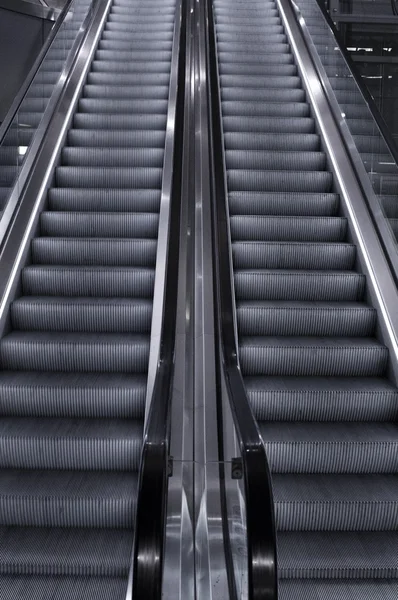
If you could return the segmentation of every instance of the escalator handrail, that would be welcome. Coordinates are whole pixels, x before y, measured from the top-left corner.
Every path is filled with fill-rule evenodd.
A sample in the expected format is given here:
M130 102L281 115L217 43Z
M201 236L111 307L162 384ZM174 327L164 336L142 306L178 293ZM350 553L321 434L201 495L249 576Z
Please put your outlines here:
M170 179L168 233L165 272L165 292L163 296L162 316L159 353L153 389L146 424L141 459L135 524L136 523L132 563L132 597L150 600L161 600L162 594L163 560L167 506L168 477L172 468L169 446L171 409L171 396L173 380L176 329L178 263L179 251L181 194L184 104L185 96L185 51L186 29L186 2L179 0L177 4L171 73L176 73L176 88L173 127L168 120L166 134L171 142L172 156L169 175Z
M278 595L276 537L276 531L270 469L264 445L247 396L239 363L236 333L236 319L234 306L233 275L230 247L230 239L224 146L223 139L218 66L212 0L206 0L208 26L207 45L209 81L209 127L212 203L213 213L213 233L215 294L217 339L222 360L229 401L242 457L245 493L248 560L248 600L276 600Z
M0 126L0 147L23 102L32 82L40 68L46 57L51 45L64 21L72 5L77 0L68 0L60 13L39 53L28 74L14 99L14 100L5 117Z
M337 30L330 15L327 11L321 0L315 0L323 16L333 35L334 41L346 63L351 73L353 78L363 97L390 152L396 164L398 165L398 147L387 125L380 112L374 99L364 83L362 78L359 74L354 61L349 53L341 41Z

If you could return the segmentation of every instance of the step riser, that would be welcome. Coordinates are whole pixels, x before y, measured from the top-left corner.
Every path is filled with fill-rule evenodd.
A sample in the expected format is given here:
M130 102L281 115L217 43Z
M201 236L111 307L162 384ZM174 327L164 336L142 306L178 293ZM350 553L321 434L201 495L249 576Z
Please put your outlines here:
M306 274L288 274L281 271L277 273L263 273L259 272L251 274L235 272L235 291L237 300L286 300L319 301L356 301L362 299L365 288L365 279L362 275L345 273L338 276L319 275L315 273L313 276Z
M37 267L24 269L22 275L23 289L25 294L36 295L42 294L49 296L69 296L120 297L151 298L154 287L155 272L151 270L138 270L134 273L118 269L112 270L83 270L77 272L73 270L64 270L60 268L49 269Z
M248 394L256 419L263 421L272 421L276 422L285 421L296 422L300 421L319 422L386 422L395 420L396 416L398 400L397 394L383 395L370 394L361 396L348 393L342 394L336 392L324 393L308 392L308 394L290 393L272 390L268 393L256 392L248 390Z
M9 342L5 337L0 344L0 363L2 368L11 370L54 371L70 372L145 373L148 367L149 351L149 341L145 344L124 343L121 339L120 344L111 343L105 344L87 342L83 340L79 343L38 343L27 342L16 345Z
M16 386L12 388L0 387L0 414L19 417L93 418L122 418L140 419L144 417L146 385L143 385L139 388L132 388L128 390L90 389L45 387L36 388Z
M398 530L398 503L383 502L367 504L358 502L334 503L330 502L318 503L302 503L298 501L294 503L284 503L276 502L275 506L277 529L281 531L379 531Z
M138 471L140 455L142 442L140 438L130 440L60 439L38 438L0 438L0 468L9 469L42 469L67 470Z
M261 269L332 270L353 270L356 250L354 246L342 245L312 244L299 244L279 243L236 242L231 245L235 269Z
M156 240L134 240L130 241L122 240L84 239L80 240L56 238L36 238L32 243L32 256L34 263L61 265L82 265L148 267L154 267L156 260Z
M242 216L236 217L232 216L230 219L231 237L233 241L247 240L248 241L288 241L341 242L346 239L347 223L345 219L335 218L326 219L284 218L280 217L270 218L257 216L253 217L248 217Z
M16 497L2 498L0 504L0 526L27 527L81 527L104 528L132 528L135 511L135 503L133 498L129 501L104 502L100 498L90 500L71 498L67 500L57 500L53 498L38 499L26 497Z
M59 213L53 212L43 212L40 221L42 235L51 237L55 236L77 238L81 237L86 238L139 238L156 239L158 232L158 214L146 214L140 215L129 214L125 215L109 214L104 213L100 214L89 214L66 212Z
M366 350L353 348L347 349L335 347L317 347L315 341L313 347L296 347L258 346L254 347L240 346L240 359L243 375L294 376L336 376L351 377L372 376L382 376L385 372L387 366L388 352L386 348L382 347L376 350L370 349Z
M339 443L328 442L302 443L288 443L280 442L276 444L270 443L264 438L268 459L272 472L283 474L369 474L373 473L384 474L395 474L398 469L398 443L370 443L355 444L355 442Z
M346 310L320 309L314 310L308 309L260 309L247 308L238 306L237 313L239 335L292 336L349 336L356 337L373 335L376 323L376 312L371 310Z
M152 310L151 304L140 306L92 306L83 305L77 306L67 306L54 303L49 303L39 306L14 303L11 309L12 324L14 329L30 331L99 332L112 333L112 332L129 333L133 331L137 333L150 333Z
M331 194L297 194L281 193L277 194L271 193L251 192L234 192L229 195L229 211L231 216L239 215L290 216L331 216L336 215L339 204L339 199L337 195Z

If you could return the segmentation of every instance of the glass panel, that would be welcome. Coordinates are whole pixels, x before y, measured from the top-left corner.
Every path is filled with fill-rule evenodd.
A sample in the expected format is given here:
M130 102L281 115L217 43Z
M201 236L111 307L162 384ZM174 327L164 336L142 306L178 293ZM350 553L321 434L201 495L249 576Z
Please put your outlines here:
M382 211L389 226L393 241L398 252L396 233L398 236L398 168L392 155L374 119L371 111L347 64L343 55L337 44L333 33L325 20L316 0L298 0L297 4L304 18L341 110L342 117L346 122L358 150L375 192L379 200ZM381 94L380 67L374 65L373 70L369 67L367 73L368 77L374 78L373 89ZM396 65L392 65L391 77L397 77ZM392 115L393 123L398 118Z
M65 19L53 41L22 102L7 132L0 145L0 215L3 212L17 181L18 176L31 147L36 132L39 128L42 118L51 98L61 74L67 58L81 26L91 7L91 0L74 0Z
M361 23L345 24L342 41L355 62L356 69L375 101L390 131L394 136L398 136L398 25L388 26L379 24L375 25Z
M226 504L229 539L234 569L235 582L238 598L244 600L248 598L248 555L247 538L246 515L246 507L242 467L231 461L225 465Z
M246 600L249 596L249 560L246 515L246 508L247 502L244 485L243 461L236 430L231 412L226 388L223 384L223 392L222 396L223 408L222 412L223 420L223 445L224 461L222 467L223 471L221 481L224 485L225 517L228 531L227 548L229 555L226 559L231 561L233 568L233 575L237 599Z

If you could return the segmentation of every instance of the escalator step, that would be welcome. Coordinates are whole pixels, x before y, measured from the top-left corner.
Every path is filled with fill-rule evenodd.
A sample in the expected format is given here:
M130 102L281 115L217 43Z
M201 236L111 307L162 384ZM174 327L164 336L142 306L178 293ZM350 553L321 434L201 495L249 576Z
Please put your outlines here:
M145 16L148 18L152 19L152 16L161 15L175 15L175 7L174 3L164 3L164 5L155 4L155 5L136 6L128 4L124 5L117 5L113 4L109 15L129 15L133 16L138 15Z
M84 147L65 147L62 151L61 158L62 164L66 166L85 167L113 167L117 168L130 167L162 168L163 164L163 149L159 148L141 148L137 147L131 148L106 148Z
M92 64L91 68L94 73L120 73L124 74L147 73L170 73L170 64L168 61L160 62L126 62L98 60L94 60Z
M326 155L322 152L307 152L287 151L283 152L279 151L253 150L226 150L225 155L227 171L229 173L234 170L242 170L247 169L267 171L310 171L315 172L323 170L326 164Z
M26 267L22 273L22 280L24 292L34 295L74 296L121 297L149 298L153 293L155 274L154 269L138 267L113 266L109 267L99 266L67 266L34 265Z
M14 329L31 331L100 332L110 333L114 332L127 333L133 331L137 333L149 333L151 324L152 304L149 299L136 298L126 299L115 298L49 297L42 296L36 297L29 296L20 298L13 303L11 309L11 318Z
M282 532L278 537L278 547L280 579L346 579L360 580L365 578L369 580L397 579L398 573L398 568L396 560L396 550L398 542L398 532L388 531L386 532L332 532L328 533L318 532Z
M153 12L148 17L148 14L142 14L138 13L130 14L124 14L120 15L116 13L111 12L108 17L107 24L121 24L126 26L130 24L134 27L141 24L146 26L150 17L150 23L156 26L164 24L174 25L174 14L165 13L165 14Z
M159 131L151 130L119 131L72 129L68 131L68 145L70 146L100 149L117 148L129 148L131 152L135 148L158 148L163 150L165 139L165 132L160 130Z
M78 419L62 419L12 418L2 418L0 429L0 467L4 469L46 469L94 471L127 471L138 470L142 441L142 422L132 420Z
M98 213L70 212L58 212L52 211L48 212L44 211L41 215L40 220L41 231L42 235L53 237L57 236L64 237L89 237L93 238L97 237L120 238L156 238L158 230L158 214L154 213L110 213L102 212Z
M147 73L147 72L131 74L125 73L89 72L87 79L87 84L93 85L118 86L132 86L136 87L145 86L168 86L169 80L169 73ZM147 127L143 127L145 130Z
M94 188L97 187L104 188L108 187L120 189L132 188L147 189L158 189L161 187L162 173L162 168L150 167L93 167L64 166L56 168L56 183L61 187L79 188L84 187Z
M283 64L252 65L240 64L233 64L228 63L224 64L220 64L219 70L221 75L225 76L229 75L236 76L242 75L246 77L256 77L261 76L265 78L269 76L277 76L281 77L288 76L293 76L297 74L297 68L295 65Z
M220 12L217 8L214 12L217 24L236 25L238 24L251 25L253 21L253 12L251 15L247 10L243 12L231 7L230 13ZM281 22L279 16L278 9L274 8L261 13L258 11L255 12L256 18L256 26L261 25L267 25Z
M135 212L158 213L160 206L160 190L131 190L98 188L94 189L74 188L64 188L58 187L49 190L49 208L54 211L93 212L128 212L133 214ZM117 137L115 134L110 137ZM77 141L76 137L72 138ZM106 134L107 132L99 132Z
M270 116L295 118L296 117L310 117L309 105L305 103L275 102L268 102L265 104L259 101L251 102L246 101L242 102L234 100L236 101L223 101L222 104L224 117L228 117L232 116L253 117L257 116L262 117Z
M254 215L281 216L285 215L298 216L330 216L335 215L339 205L339 198L337 194L329 193L309 193L281 192L277 193L269 192L231 192L228 197L229 201L229 210L231 215ZM236 134L225 134L226 138Z
M266 117L244 117L240 118L235 116L230 116L223 119L224 131L226 133L232 132L253 133L257 134L262 133L268 134L275 133L302 134L313 134L315 125L312 118L298 118L294 119L288 118Z
M123 132L127 130L165 130L167 116L162 114L157 115L153 114L140 114L136 115L124 114L99 114L79 113L74 115L73 123L75 128L87 130L122 130Z
M104 39L99 42L98 48L101 50L120 50L125 51L142 50L146 49L151 50L155 48L159 50L167 51L172 49L172 41L167 41L147 38L147 40L143 39L134 40Z
M279 65L293 64L293 58L291 54L284 52L277 52L273 45L274 52L265 52L262 54L255 51L253 52L245 51L247 52L237 52L225 51L219 53L219 59L225 64L245 64L249 69L249 65L259 64L264 66L272 64L281 64Z
M250 37L246 34L257 34L265 37L269 34L276 33L283 33L283 28L279 18L271 19L267 20L267 24L249 25L248 24L241 26L220 23L217 27L217 31L221 33L228 34L231 36L237 35L237 39L244 37Z
M398 397L398 390L386 380L381 378L350 378L288 377L245 377L245 383L247 392L257 419L264 421L318 421L322 422L355 421L393 421L396 417Z
M283 150L288 151L314 152L319 150L319 137L314 134L288 134L284 135L273 133L241 133L225 132L224 137L225 148L227 152L248 151L270 151L278 152Z
M378 579L377 581L356 579L354 580L347 579L343 580L333 579L315 579L311 580L307 579L305 580L283 580L279 582L279 596L280 600L295 600L298 598L304 598L307 600L318 600L321 598L327 598L330 600L340 600L343 598L348 598L354 600L394 600L398 597L398 584L391 580L386 580Z
M376 310L361 303L319 303L315 306L310 302L294 302L246 301L237 303L237 312L238 328L240 336L274 336L278 335L295 336L369 336L374 333L376 322Z
M11 470L1 470L0 485L0 526L37 527L76 527L133 529L133 518L135 511L135 499L137 495L137 474L123 473L100 473L80 471L30 471L24 472Z
M29 576L34 582L37 576L61 576L70 578L79 577L101 577L103 581L109 578L123 577L127 580L130 565L131 531L102 529L37 528L26 528L0 527L0 575Z
M130 37L134 37L136 32L150 32L153 36L157 38L158 34L171 33L173 32L173 22L165 23L162 21L159 23L153 23L147 19L146 20L138 23L108 22L105 26L105 31L111 31L117 33L121 32L128 33Z
M233 241L259 241L266 239L269 241L321 241L330 242L345 241L347 222L345 218L341 217L324 217L282 216L242 215L230 216L230 224L231 236Z
M145 61L152 62L170 62L171 58L171 51L153 50L149 51L133 50L129 51L115 50L97 50L95 56L95 60L102 61L114 61L129 62L127 61L141 62Z
M286 192L330 192L332 187L333 177L330 172L322 171L290 171L272 170L264 171L249 169L234 169L230 168L227 173L228 185L230 191L263 191Z
M4 371L0 371L0 411L2 415L6 414L12 416L75 418L115 418L140 419L144 416L146 385L146 376L139 374L116 374L45 372Z
M15 166L7 165L1 167L0 172L0 187L8 188L11 187L19 172L19 168L16 163ZM6 191L5 196L8 197L8 193Z
M111 99L83 98L79 100L79 112L85 114L131 114L129 113L138 114L153 114L157 115L166 114L168 104L167 100L151 100L145 99L133 100Z
M243 375L298 376L345 377L356 376L382 376L386 368L388 359L388 349L373 339L358 337L353 338L339 337L322 338L318 337L281 337L262 337L258 336L244 337L240 338L240 356Z
M143 334L89 333L82 335L78 333L63 332L61 338L57 332L25 331L14 331L2 339L0 343L0 361L3 368L13 370L26 370L78 372L103 372L144 373L147 368L149 352L149 341L148 336Z
M234 277L237 300L243 299L252 300L276 300L317 301L356 301L362 299L365 287L365 276L356 272L342 271L309 271L304 269L300 271L288 269L258 270L249 267L245 270L237 270Z
M225 53L234 54L239 61L242 52L249 53L260 56L264 54L267 56L274 53L282 55L290 52L290 48L288 44L285 36L272 36L271 40L261 42L243 43L239 44L231 42L221 42L218 44L219 54Z
M262 89L268 87L273 88L279 88L294 89L300 87L300 78L294 75L284 76L276 74L267 76L265 79L254 75L237 74L233 75L227 74L221 74L220 78L221 84L223 88L245 87Z
M285 42L287 38L281 26L274 26L269 28L267 32L256 31L252 29L248 32L240 33L239 30L232 32L226 30L222 31L217 28L217 37L218 43L224 43L229 44L234 43L243 45L244 44L261 44Z
M277 269L330 270L342 270L353 269L356 255L356 249L354 245L347 243L275 242L236 242L231 245L235 269Z
M29 575L0 575L0 586L4 598L17 598L20 600L31 600L36 597L42 600L50 600L66 598L69 600L80 600L85 597L85 600L106 600L111 597L114 600L125 600L127 589L127 581L126 577L94 577L90 576L82 577L48 576L36 575L33 577ZM25 541L21 536L21 541Z
M125 86L110 85L106 86L102 85L89 85L84 86L83 94L85 98L92 99L106 99L110 98L117 99L136 99L167 100L169 91L167 86L160 86L156 85L148 86Z
M132 36L132 32L127 31L108 29L103 30L102 39L107 41L111 40L124 41L131 42L133 37L136 42L140 40L148 41L147 40L163 42L166 41L171 42L173 38L173 33L172 28L161 31L150 31L144 30L140 28L134 32L134 36Z
M341 474L396 474L398 465L398 442L396 434L397 427L395 423L353 422L320 423L316 422L302 423L285 422L267 424L262 422L259 427L266 446L271 468L274 473Z
M123 239L85 238L81 239L65 238L43 238L32 239L32 257L35 263L51 265L97 266L122 266L155 267L157 241L150 239Z
M274 475L273 484L278 532L295 531L379 531L398 530L398 477L393 475L290 475Z
M223 101L231 101L282 102L305 102L305 95L303 90L298 89L276 88L253 88L243 88L225 87L222 91L221 96Z

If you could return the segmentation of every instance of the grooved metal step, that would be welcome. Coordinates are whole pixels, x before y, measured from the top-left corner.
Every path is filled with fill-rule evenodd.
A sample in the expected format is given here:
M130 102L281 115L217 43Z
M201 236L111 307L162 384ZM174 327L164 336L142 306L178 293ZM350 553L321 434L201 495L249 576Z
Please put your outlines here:
M304 377L257 377L245 377L246 389L257 419L261 421L312 421L325 422L354 421L358 419L362 422L373 421L393 421L396 416L398 397L398 389L385 379L368 377L360 379L353 377L338 378Z

